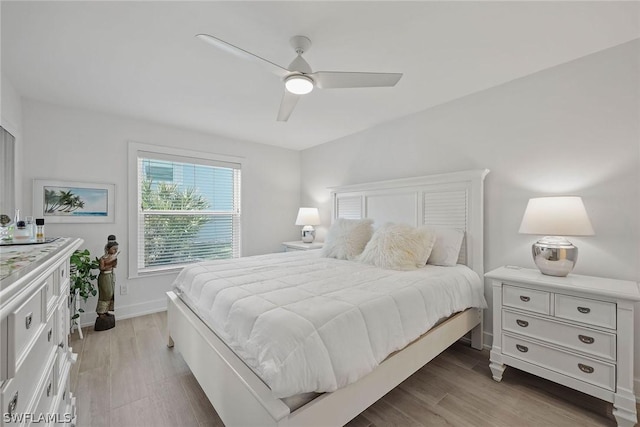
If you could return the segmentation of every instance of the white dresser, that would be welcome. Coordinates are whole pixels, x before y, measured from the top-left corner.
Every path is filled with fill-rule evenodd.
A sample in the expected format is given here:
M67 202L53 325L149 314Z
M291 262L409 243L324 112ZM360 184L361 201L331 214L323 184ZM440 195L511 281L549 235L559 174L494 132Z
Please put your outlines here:
M71 426L75 423L75 400L70 391L70 368L76 357L68 345L69 325L69 257L82 243L82 239L61 238L47 244L0 247L0 349L0 403L2 417L0 421L1 426L36 425L50 426L59 425Z
M635 398L633 390L634 372L634 306L640 299L640 288L636 282L570 274L566 277L545 276L536 270L513 267L502 267L487 273L486 277L492 280L493 296L493 343L490 359L490 366L494 380L501 381L506 365L526 371L613 403L613 413L619 426L634 426L637 418Z

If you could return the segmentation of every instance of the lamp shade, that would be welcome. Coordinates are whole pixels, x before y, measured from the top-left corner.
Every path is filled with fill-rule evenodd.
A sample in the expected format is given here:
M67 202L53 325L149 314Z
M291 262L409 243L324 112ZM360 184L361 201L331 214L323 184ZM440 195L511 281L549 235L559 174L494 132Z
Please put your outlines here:
M299 209L298 214L296 220L295 225L321 225L318 208L313 208L303 207Z
M526 208L520 227L519 232L525 234L530 234L556 236L586 236L595 234L581 198L576 196L558 196L554 197L548 197L534 198L530 199Z

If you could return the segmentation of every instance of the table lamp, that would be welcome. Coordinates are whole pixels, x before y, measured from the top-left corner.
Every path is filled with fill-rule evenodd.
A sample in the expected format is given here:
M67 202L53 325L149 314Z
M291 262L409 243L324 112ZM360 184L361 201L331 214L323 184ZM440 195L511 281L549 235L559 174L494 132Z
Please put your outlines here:
M303 225L301 233L302 238L302 242L307 243L312 243L315 238L315 232L314 225L320 225L319 210L316 208L301 207L303 208L299 208L298 214L296 220L295 225Z
M532 252L535 264L543 274L563 277L568 275L573 269L577 261L578 249L563 236L585 236L594 235L594 231L581 198L574 196L549 197L533 198L529 200L518 232L525 234L535 234L545 236L532 245Z

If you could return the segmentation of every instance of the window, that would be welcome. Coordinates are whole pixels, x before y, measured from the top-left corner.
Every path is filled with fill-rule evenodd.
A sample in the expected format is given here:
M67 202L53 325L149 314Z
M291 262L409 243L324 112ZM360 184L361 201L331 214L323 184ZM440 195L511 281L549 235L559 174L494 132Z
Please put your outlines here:
M204 260L232 258L240 256L240 197L241 165L225 156L217 156L205 153L195 153L181 150L130 143L130 164L135 163L135 187L136 201L130 206L135 206L136 241L133 247L136 253L130 255L130 275L134 277L143 274L176 269L186 264Z

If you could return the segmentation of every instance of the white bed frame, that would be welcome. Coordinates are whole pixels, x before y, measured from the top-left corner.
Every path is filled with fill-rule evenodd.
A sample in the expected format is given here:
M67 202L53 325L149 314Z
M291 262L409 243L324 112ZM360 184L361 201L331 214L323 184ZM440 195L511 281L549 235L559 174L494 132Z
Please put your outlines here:
M339 426L344 425L470 331L472 348L482 349L482 309L472 308L448 318L402 350L385 359L375 370L355 383L331 393L325 393L293 412L283 401L273 396L269 388L172 292L168 292L168 319L169 347L174 346L180 352L226 426ZM341 217L356 218L370 217L376 219L376 225L389 221L460 228L466 232L459 262L467 265L483 277L483 182L488 170L468 171L331 188L333 203L333 219Z

